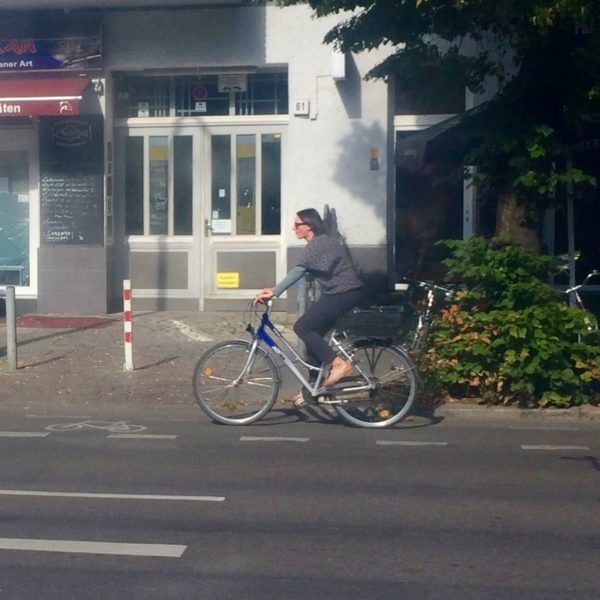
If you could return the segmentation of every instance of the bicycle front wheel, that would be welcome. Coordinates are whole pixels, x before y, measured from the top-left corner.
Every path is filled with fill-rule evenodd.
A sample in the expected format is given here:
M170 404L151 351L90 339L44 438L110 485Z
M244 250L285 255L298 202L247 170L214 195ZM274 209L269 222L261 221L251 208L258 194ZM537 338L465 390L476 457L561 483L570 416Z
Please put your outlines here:
M279 373L273 361L262 348L258 347L251 356L252 343L241 340L234 340L217 344L205 352L196 365L193 377L193 387L195 398L202 410L214 420L224 424L241 425L252 423L266 414L273 406L279 390Z
M362 340L355 343L349 352L354 361L369 377L375 384L375 389L335 406L341 417L347 422L355 426L371 428L382 428L387 427L399 421L408 413L416 398L417 384L416 366L412 359L400 348L378 340Z

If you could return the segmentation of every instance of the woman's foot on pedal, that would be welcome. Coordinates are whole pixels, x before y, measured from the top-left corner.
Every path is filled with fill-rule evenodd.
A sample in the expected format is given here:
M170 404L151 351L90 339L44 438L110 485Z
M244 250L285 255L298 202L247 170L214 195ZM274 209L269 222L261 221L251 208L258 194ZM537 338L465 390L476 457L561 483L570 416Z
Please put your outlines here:
M284 400L285 403L290 403L296 408L301 408L307 405L308 403L305 399L302 392L301 392L297 394L288 399Z
M324 383L324 387L329 387L334 385L340 381L344 377L348 375L352 372L353 368L351 364L345 361L338 357L333 362L330 371L329 376Z

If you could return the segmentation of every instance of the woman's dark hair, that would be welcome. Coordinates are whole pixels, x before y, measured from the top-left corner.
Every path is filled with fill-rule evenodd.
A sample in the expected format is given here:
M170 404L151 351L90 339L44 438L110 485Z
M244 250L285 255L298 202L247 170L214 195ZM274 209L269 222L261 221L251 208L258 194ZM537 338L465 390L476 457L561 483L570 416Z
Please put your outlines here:
M311 229L316 236L327 233L327 227L325 223L322 219L317 210L311 208L301 210L296 213L302 222L310 226Z

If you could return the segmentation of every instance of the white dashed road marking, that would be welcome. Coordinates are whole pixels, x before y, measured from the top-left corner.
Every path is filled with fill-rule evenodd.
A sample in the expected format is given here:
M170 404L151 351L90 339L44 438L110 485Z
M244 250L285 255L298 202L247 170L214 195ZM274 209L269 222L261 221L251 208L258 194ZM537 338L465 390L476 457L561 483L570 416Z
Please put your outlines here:
M590 448L586 446L570 445L521 445L521 449L526 450L585 450L589 452Z
M45 437L50 434L47 432L36 432L14 431L0 431L0 437L22 438Z
M172 495L134 494L96 493L66 492L59 492L28 490L0 490L0 495L11 496L59 497L72 498L105 499L130 500L153 500L168 501L221 502L225 500L225 496L194 496Z
M110 438L131 439L175 439L179 436L175 435L163 434L111 434L106 437Z
M381 440L377 440L375 444L385 446L391 445L398 446L447 446L448 442L417 441L401 441Z
M296 442L301 443L308 442L311 438L293 437L289 437L267 436L262 437L246 436L240 437L240 441L249 442L255 441L276 442Z
M0 550L9 550L76 553L112 555L139 556L173 558L180 558L188 546L182 545L103 542L39 539L0 538Z

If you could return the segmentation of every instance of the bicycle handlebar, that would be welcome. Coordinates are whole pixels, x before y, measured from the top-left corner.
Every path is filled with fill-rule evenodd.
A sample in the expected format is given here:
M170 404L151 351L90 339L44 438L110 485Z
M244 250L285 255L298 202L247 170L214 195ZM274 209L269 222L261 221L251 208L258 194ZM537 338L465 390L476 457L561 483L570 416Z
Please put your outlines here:
M594 270L587 274L587 275L581 283L565 290L564 291L565 294L569 294L577 291L587 283L589 279L590 279L595 276L599 276L600 275L600 271L596 270Z
M442 293L447 296L448 296L454 292L454 290L450 288L442 286L438 284L432 282L421 280L408 278L404 278L403 281L407 283L412 284L424 289Z

